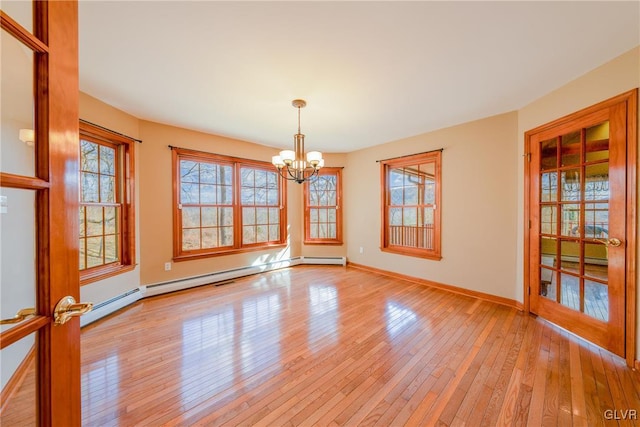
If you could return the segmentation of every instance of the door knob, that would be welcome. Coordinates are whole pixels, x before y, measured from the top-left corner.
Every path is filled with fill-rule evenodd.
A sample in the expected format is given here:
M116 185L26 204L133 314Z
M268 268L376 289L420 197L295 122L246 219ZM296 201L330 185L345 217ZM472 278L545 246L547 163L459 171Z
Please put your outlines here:
M605 246L609 247L609 246L613 247L617 247L621 246L622 242L620 239L614 238L612 238L608 239L594 239L604 244Z
M59 301L54 310L54 325L61 325L65 323L73 317L80 316L92 310L93 306L93 303L76 303L75 299L71 296L66 296Z
M0 320L0 325L18 323L24 320L29 317L37 315L35 308L25 308L18 311L16 315L12 318Z
M615 247L619 247L621 244L622 243L620 239L615 238L612 238L608 239L608 245L611 246Z

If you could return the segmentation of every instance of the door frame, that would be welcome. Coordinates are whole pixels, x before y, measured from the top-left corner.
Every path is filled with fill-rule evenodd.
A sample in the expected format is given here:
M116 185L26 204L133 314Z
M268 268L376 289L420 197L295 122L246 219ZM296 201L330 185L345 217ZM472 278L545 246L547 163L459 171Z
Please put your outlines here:
M35 176L23 176L0 172L0 186L36 192L36 217L34 221L36 229L36 316L2 333L2 346L6 347L33 332L37 332L35 347L36 353L37 396L35 400L37 423L42 426L81 426L81 414L80 323L77 317L60 326L54 325L54 311L57 303L65 296L72 296L79 301L78 219L79 109L78 70L78 1L37 1L32 1L33 31L29 31L0 9L0 25L7 35L17 39L34 52Z
M632 90L560 118L525 132L524 145L524 263L523 287L524 295L524 312L531 315L530 304L530 294L531 290L530 275L530 245L531 235L530 228L532 212L531 207L531 183L529 178L531 166L531 140L533 135L551 128L566 124L578 118L621 103L626 103L627 112L626 155L626 231L625 280L626 284L625 297L625 359L628 366L639 365L636 359L636 326L637 312L636 301L637 223L637 156L638 136L637 132L638 120L638 88Z

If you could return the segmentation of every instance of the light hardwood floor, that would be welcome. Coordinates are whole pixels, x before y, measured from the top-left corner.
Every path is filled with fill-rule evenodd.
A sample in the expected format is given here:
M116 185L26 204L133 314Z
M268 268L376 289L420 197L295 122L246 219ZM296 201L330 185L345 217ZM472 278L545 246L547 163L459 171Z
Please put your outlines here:
M225 425L322 426L348 425L385 426L479 425L556 426L640 425L640 421L604 419L630 416L629 408L640 413L640 375L625 366L624 361L549 324L506 307L350 268L303 266L240 279L223 286L208 286L147 299L85 328L82 333L83 424L87 426Z

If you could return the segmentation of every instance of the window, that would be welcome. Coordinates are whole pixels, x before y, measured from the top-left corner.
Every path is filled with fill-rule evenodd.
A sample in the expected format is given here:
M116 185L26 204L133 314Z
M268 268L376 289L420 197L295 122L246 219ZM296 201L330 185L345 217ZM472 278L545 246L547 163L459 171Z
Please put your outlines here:
M309 181L305 181L304 186L305 237L304 244L342 244L341 183L341 168L324 168L319 171L318 177Z
M104 130L81 121L80 126L79 227L79 264L81 285L134 269L134 224L133 185L134 181L133 172L133 140Z
M382 177L382 209L383 213L382 230L382 250L412 256L441 260L440 240L441 184L441 151L437 151L381 161Z
M248 250L284 245L286 239L286 220L285 189L277 172L270 163L254 161L178 148L173 148L174 176L175 187L174 200L174 259L178 260L241 252Z

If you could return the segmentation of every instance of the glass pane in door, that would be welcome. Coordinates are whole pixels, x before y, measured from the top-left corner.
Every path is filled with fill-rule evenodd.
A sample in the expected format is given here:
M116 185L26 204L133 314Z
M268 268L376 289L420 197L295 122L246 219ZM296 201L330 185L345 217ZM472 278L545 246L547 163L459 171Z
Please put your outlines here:
M0 330L4 332L21 324L31 316L21 318L15 316L24 309L36 308L36 279L35 210L35 191L7 188L0 188L0 234L2 234L0 256L0 318L4 320L15 320L15 322L1 325ZM34 362L35 332L0 350L0 372L2 396L8 400L2 403L3 408L0 414L0 426L35 425L36 413L36 387Z
M0 191L0 232L2 236L0 240L1 249L0 256L0 296L0 319L13 318L20 309L36 307L36 255L35 212L35 191L7 188L2 187ZM16 324L1 325L2 332L9 329Z
M609 203L586 203L584 211L584 237L592 239L598 238L603 239L608 237L609 223Z
M3 30L0 39L0 85L2 93L0 107L0 150L2 154L0 158L0 168L2 172L28 176L35 176L34 131L34 86L33 82L34 74L34 52Z
M609 122L607 121L602 123L591 127L586 130L586 162L590 162L609 158Z
M548 173L543 173L541 179L541 186L540 184L541 192L541 202L553 202L557 201L557 172L552 172Z
M562 273L560 274L561 288L561 304L574 310L579 311L581 298L580 291L580 278L576 276L568 274Z
M558 139L554 138L549 140L541 142L541 170L546 170L553 169L557 168L557 140Z
M545 206L547 205L541 207L541 234L557 234L557 206L553 205Z
M605 121L596 125L577 130L540 143L540 256L539 265L540 295L550 300L599 320L608 321L610 312L608 289L609 276L607 243L609 236L609 122ZM560 162L553 162L556 157Z
M606 284L590 280L585 280L585 314L605 322L609 320L609 312L608 289Z
M609 199L609 162L601 162L603 163L592 164L585 167L585 200L590 201L605 201Z
M584 291L585 303L584 313L599 320L605 321L609 320L608 276L608 250L604 243L599 242L585 242L584 247L584 279L585 287Z
M561 235L565 236L579 237L581 232L579 227L580 217L580 204L562 204Z
M555 301L557 296L556 288L557 288L556 272L554 269L558 267L557 262L557 238L544 237L541 239L540 258L540 295L547 298Z
M580 163L581 134L579 130L565 135L561 136L561 166L567 166L576 165Z
M561 201L581 201L581 182L580 176L581 174L579 169L569 169L571 170L566 170L561 173Z
M2 411L0 411L0 426L35 426L37 417L36 412L37 392L35 354L35 332L0 351L0 359L2 363L1 376L2 396L7 399L2 402Z

